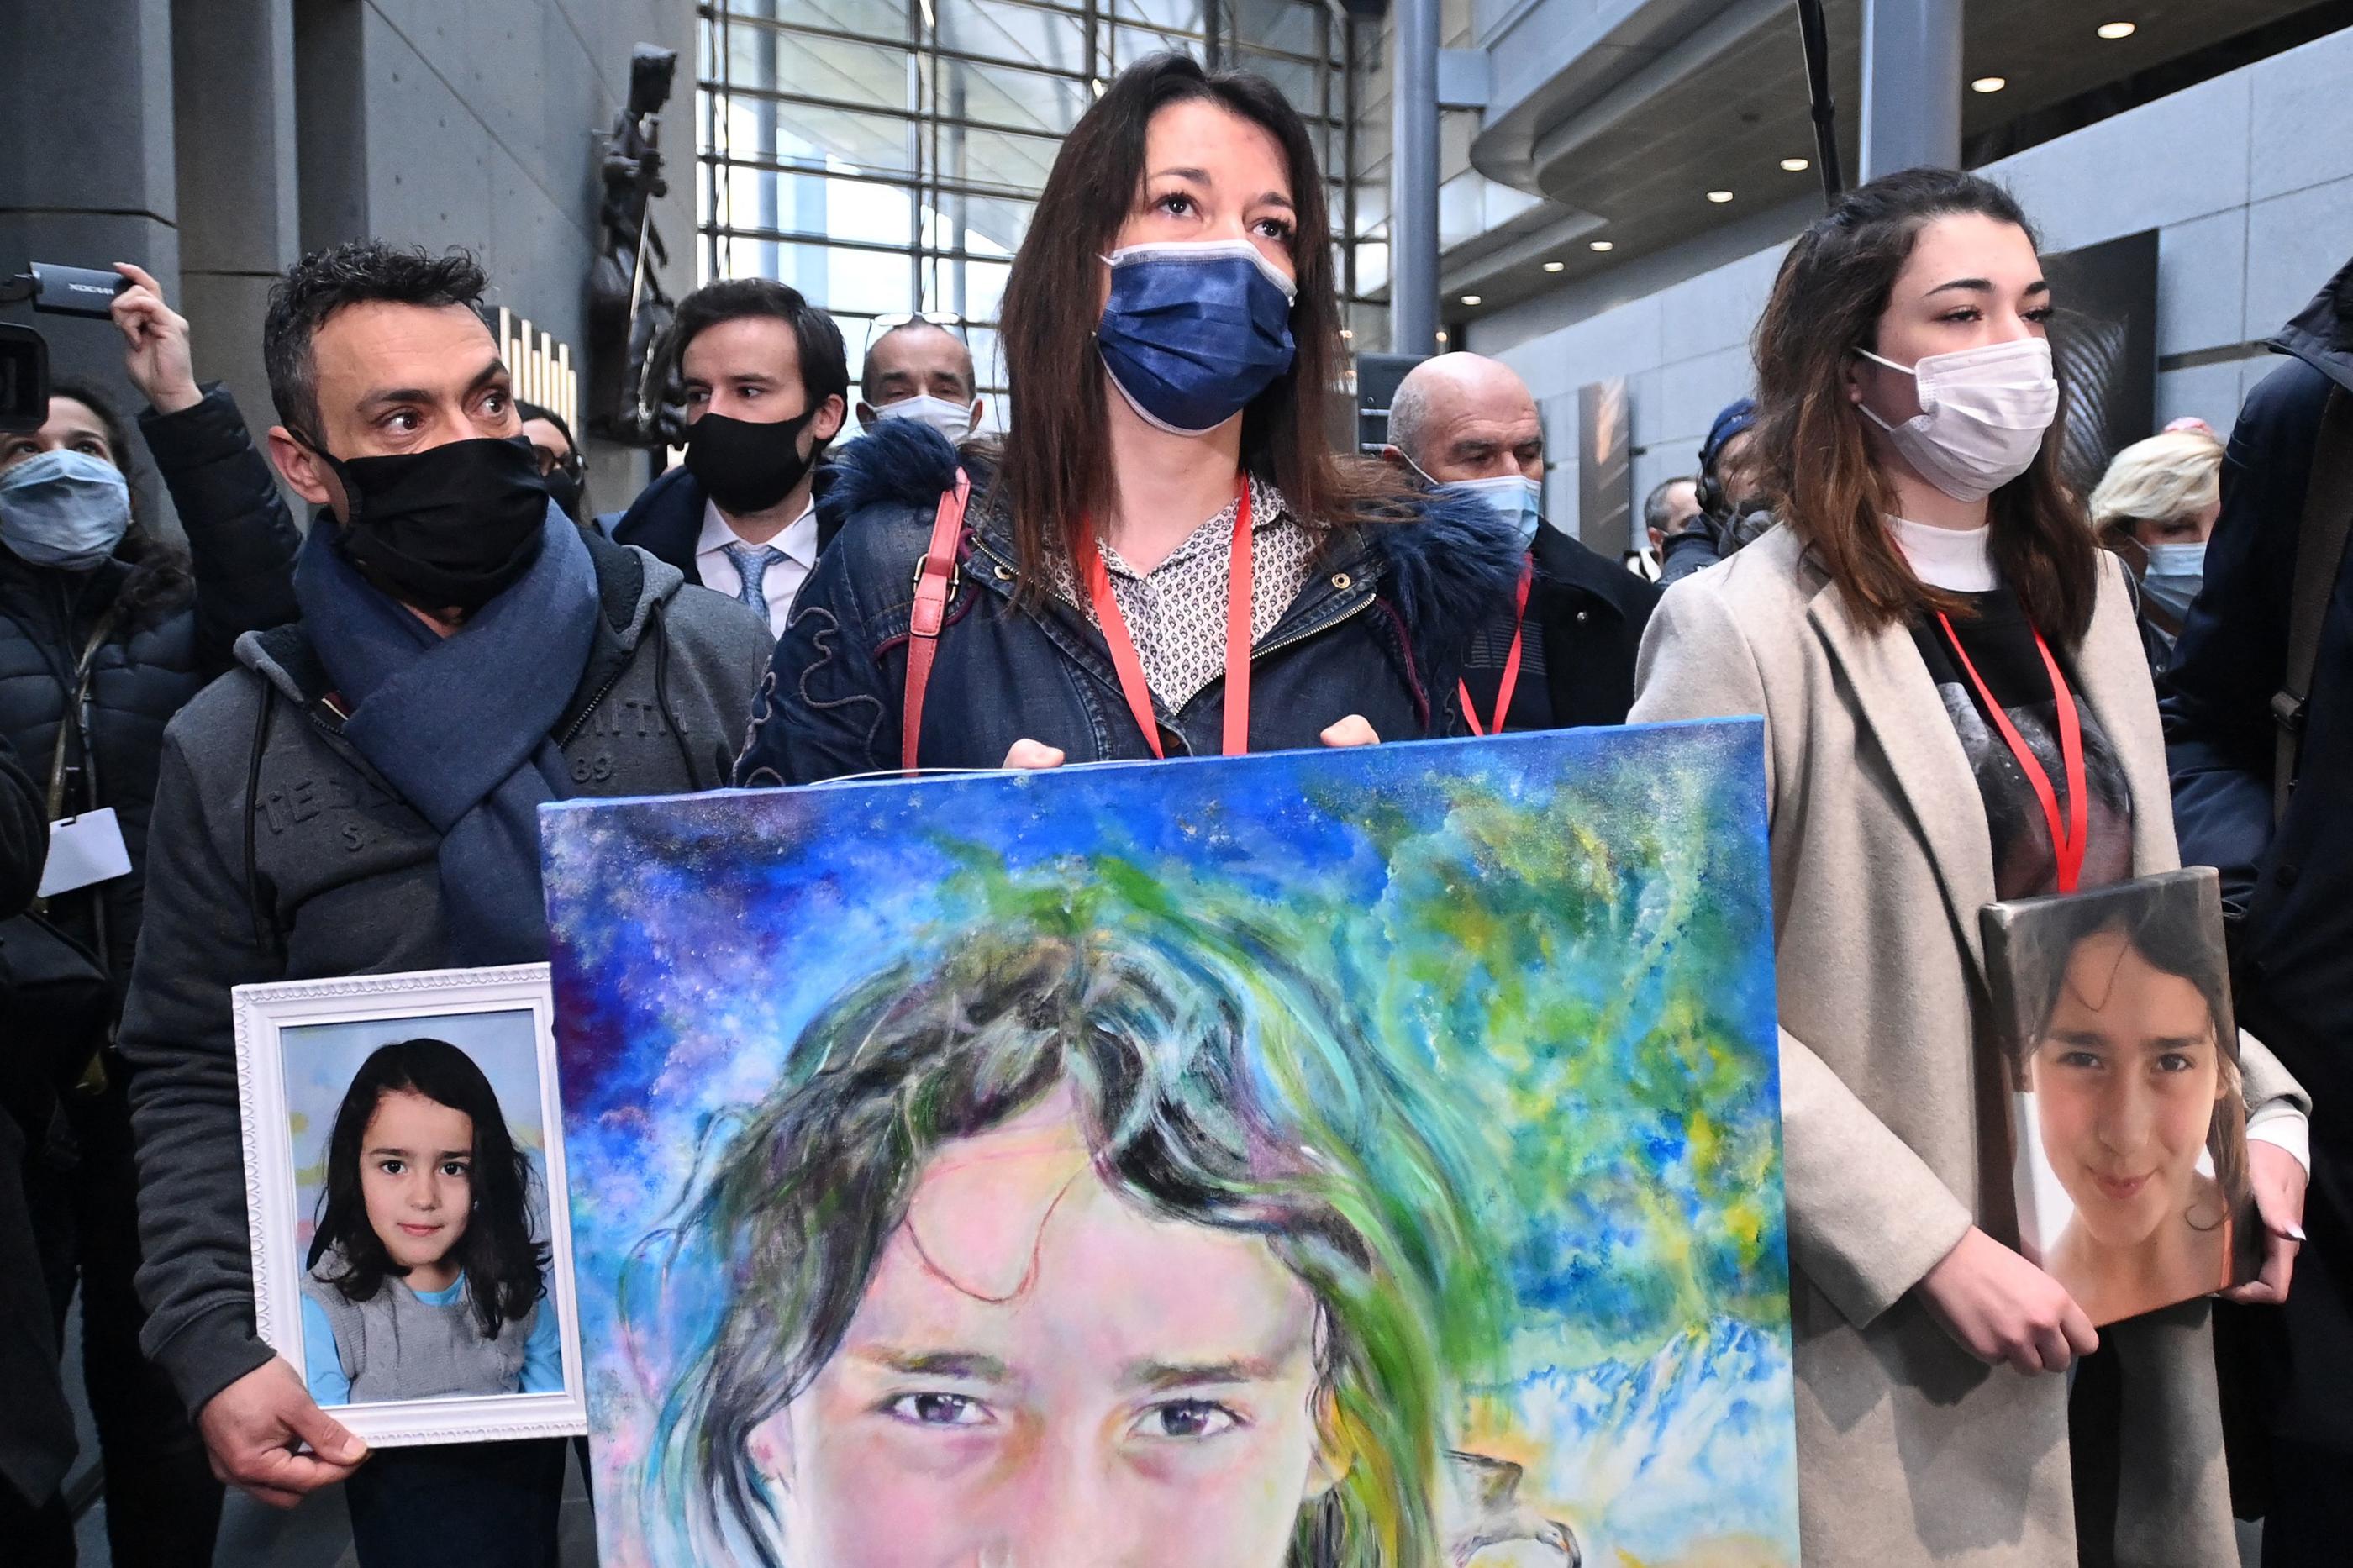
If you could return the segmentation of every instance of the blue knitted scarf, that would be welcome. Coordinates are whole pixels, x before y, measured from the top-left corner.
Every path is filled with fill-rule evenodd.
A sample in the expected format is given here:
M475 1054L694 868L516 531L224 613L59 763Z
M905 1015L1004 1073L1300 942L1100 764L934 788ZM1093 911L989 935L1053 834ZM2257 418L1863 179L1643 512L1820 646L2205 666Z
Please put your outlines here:
M539 962L548 955L536 807L570 792L569 772L551 734L586 668L599 603L595 566L574 526L551 504L543 549L529 572L445 638L371 584L333 547L331 517L315 520L298 561L293 584L309 637L351 714L343 732L372 766L442 836L438 857L441 901L451 963L461 966Z

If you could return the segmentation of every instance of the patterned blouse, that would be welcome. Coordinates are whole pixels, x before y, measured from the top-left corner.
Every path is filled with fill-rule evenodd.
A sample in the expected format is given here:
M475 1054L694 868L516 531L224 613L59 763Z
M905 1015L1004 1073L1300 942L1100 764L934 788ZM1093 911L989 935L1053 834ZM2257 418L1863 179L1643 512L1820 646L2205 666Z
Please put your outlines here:
M1190 533L1166 559L1149 572L1138 573L1107 542L1100 543L1113 597L1136 647L1147 687L1172 714L1224 672L1230 552L1238 498ZM1253 647L1270 633L1306 584L1320 540L1294 516L1276 488L1252 478L1251 634ZM1093 621L1092 605L1067 560L1056 562L1057 592Z

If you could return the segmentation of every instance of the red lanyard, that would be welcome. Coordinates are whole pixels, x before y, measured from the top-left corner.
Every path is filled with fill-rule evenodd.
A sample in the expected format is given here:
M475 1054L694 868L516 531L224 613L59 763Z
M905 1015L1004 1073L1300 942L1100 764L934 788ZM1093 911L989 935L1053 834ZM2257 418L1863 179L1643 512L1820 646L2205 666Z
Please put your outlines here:
M1514 631L1504 668L1491 727L1482 727L1466 682L1458 681L1459 695L1464 715L1475 737L1504 731L1522 666L1525 612L1532 586L1533 559L1524 563L1516 593Z
M1239 481L1237 512L1229 558L1225 697L1223 713L1223 752L1230 757L1248 751L1252 613L1252 500L1247 475ZM1082 530L1081 567L1125 700L1155 758L1166 757L1152 697L1136 649L1111 588L1108 571L1089 531Z
M1986 710L2034 791L2046 819L2053 847L2058 893L2076 892L2087 841L2088 792L2080 718L2075 700L2048 646L2037 631L2032 635L2052 686L2067 795L2067 821L2063 826L2052 780L1970 661L1948 618L1940 611L1938 617L1949 642L1985 705Z

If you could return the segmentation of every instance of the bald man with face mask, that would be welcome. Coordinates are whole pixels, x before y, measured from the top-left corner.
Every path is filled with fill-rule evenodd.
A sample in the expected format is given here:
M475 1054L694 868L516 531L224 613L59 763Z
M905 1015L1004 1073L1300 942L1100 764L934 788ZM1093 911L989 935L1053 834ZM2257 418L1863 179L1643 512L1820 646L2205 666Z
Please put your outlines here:
M1636 655L1659 590L1543 520L1544 431L1533 395L1515 373L1497 361L1459 352L1423 362L1405 377L1392 401L1388 458L1433 486L1477 497L1517 526L1529 551L1525 610L1501 616L1474 638L1466 664L1461 699L1467 733L1622 723L1631 702Z

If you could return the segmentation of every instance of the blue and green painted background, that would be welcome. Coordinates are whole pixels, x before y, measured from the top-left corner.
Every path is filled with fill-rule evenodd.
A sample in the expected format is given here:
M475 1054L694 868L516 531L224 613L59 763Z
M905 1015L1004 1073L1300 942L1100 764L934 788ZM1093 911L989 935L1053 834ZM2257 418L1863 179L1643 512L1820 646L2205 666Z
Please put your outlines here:
M1611 1568L1794 1568L1798 1556L1793 1402L1760 724L1729 721L659 800L552 805L543 815L573 1220L606 1563L644 1564L663 1526L628 1500L667 1388L715 1310L673 1270L659 1300L620 1303L623 1280L691 1191L712 1130L770 1095L790 1044L827 1003L867 975L1049 906L1091 920L1140 900L1280 933L1293 962L1325 976L1378 1049L1443 1097L1480 1146L1465 1152L1508 1302L1502 1356L1459 1394L1442 1445L1521 1466L1518 1500L1574 1527L1587 1563ZM1499 1552L1477 1564L1542 1561Z

